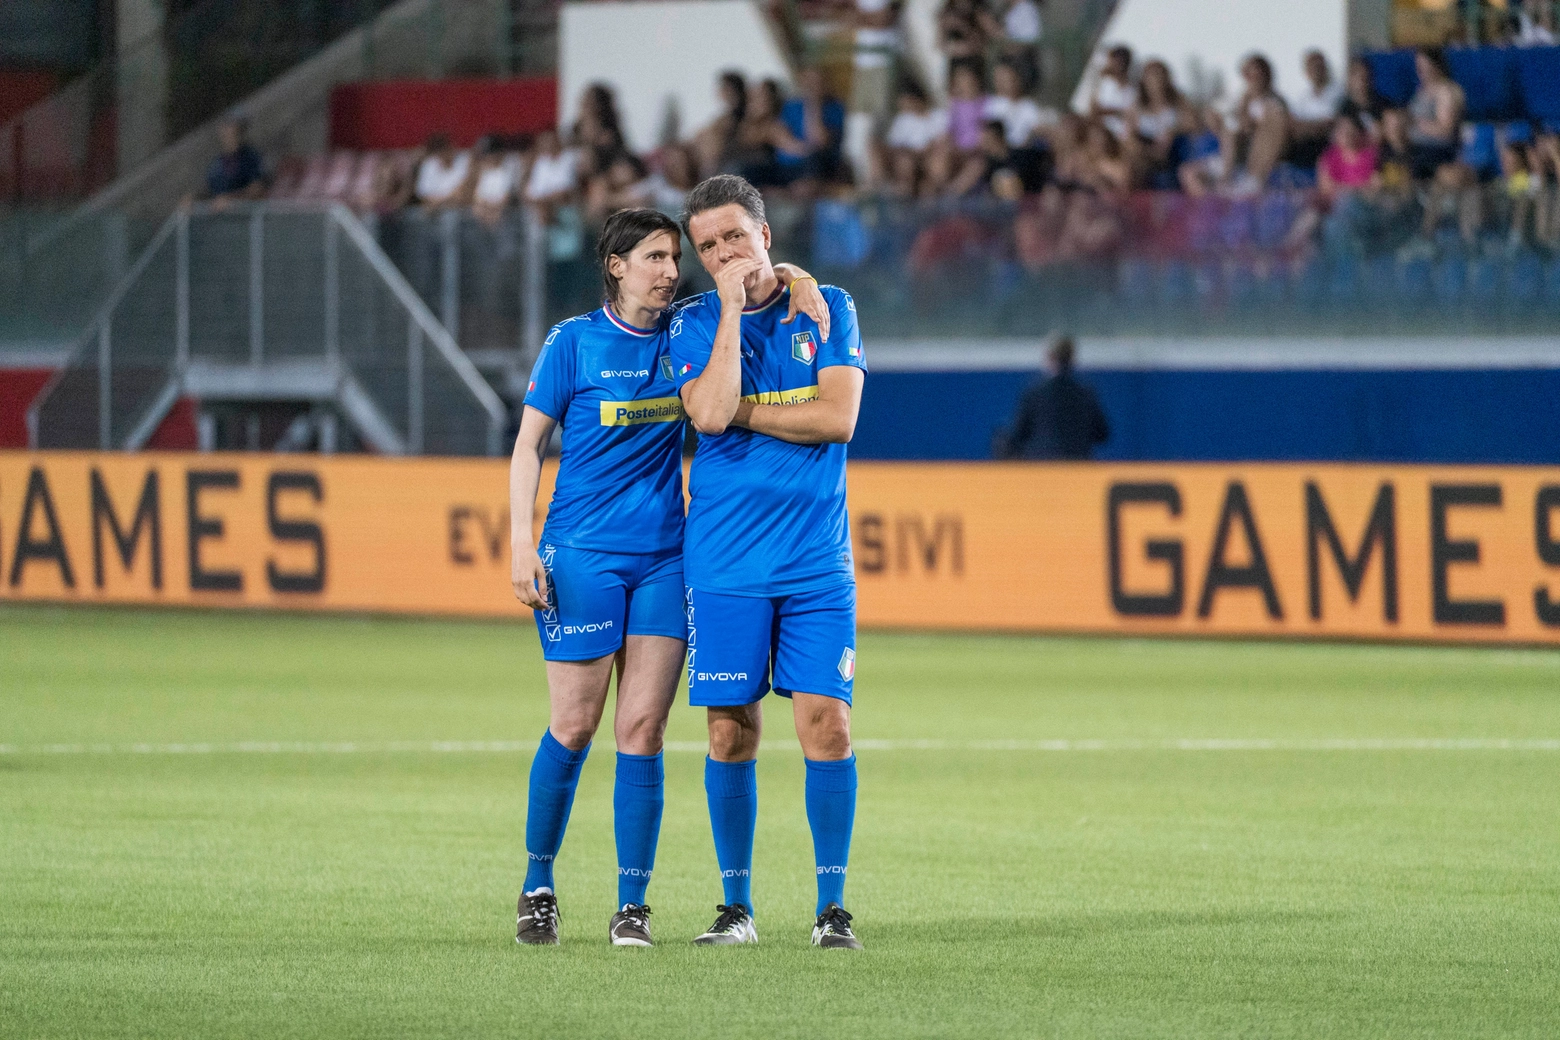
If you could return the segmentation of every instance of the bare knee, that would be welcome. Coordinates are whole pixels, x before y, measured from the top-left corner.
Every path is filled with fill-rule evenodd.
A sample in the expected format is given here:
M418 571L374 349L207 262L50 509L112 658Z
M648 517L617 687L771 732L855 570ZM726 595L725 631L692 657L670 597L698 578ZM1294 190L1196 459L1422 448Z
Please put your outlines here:
M819 695L798 694L793 698L797 733L805 756L815 761L839 761L851 756L850 720L850 706L842 700Z
M755 704L745 706L714 708L709 709L708 723L710 742L710 756L717 761L728 762L748 761L756 757L761 734L761 716L759 706Z
M620 750L630 754L651 755L658 753L662 749L667 719L665 715L654 712L635 712L626 714L620 713L614 725L616 742Z
M593 739L596 727L596 719L571 714L551 721L549 729L555 739L570 750L576 751L584 749Z

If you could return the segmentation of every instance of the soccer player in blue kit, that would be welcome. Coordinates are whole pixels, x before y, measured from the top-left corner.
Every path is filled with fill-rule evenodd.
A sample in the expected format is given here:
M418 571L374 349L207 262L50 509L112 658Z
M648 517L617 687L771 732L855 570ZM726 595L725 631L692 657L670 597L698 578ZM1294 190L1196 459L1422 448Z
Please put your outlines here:
M609 940L619 946L651 946L646 890L652 874L663 802L662 737L684 659L686 628L681 552L684 526L681 460L684 413L676 392L668 352L666 314L679 283L680 227L655 210L635 209L609 216L597 247L608 299L601 308L553 328L533 369L511 466L511 577L517 597L533 609L547 667L551 719L532 763L526 826L528 869L517 911L517 942L556 945L559 919L552 868L563 839L581 768L602 715L615 662L619 677L614 729L617 746L614 825L619 864L618 910L609 923ZM533 542L532 520L545 449L557 424L562 424L562 453L550 510L539 544ZM825 317L824 298L804 280L794 304ZM787 278L805 274L788 267Z
M812 944L827 948L862 948L842 903L858 784L849 726L855 663L855 581L846 503L846 448L857 419L865 368L853 301L842 289L821 287L831 315L832 337L804 320L783 326L782 288L768 257L770 234L761 195L741 177L722 175L704 181L687 196L683 229L717 288L676 308L670 326L671 361L685 410L701 435L692 467L684 555L687 591L689 700L707 708L710 747L704 779L725 899L713 924L695 944L725 945L757 942L750 882L757 809L755 766L761 731L761 700L770 688L791 699L797 734L806 760L805 808L814 840L818 898Z

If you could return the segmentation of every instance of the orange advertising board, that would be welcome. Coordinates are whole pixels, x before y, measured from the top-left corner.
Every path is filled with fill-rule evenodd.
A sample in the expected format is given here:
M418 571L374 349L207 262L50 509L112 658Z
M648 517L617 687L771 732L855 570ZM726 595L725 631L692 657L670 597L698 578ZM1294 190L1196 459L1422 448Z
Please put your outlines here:
M1027 631L1258 635L1560 644L1560 468L1248 464L971 464L854 462L848 475L862 627ZM324 458L314 456L0 452L0 599L512 616L526 615L508 588L507 460Z

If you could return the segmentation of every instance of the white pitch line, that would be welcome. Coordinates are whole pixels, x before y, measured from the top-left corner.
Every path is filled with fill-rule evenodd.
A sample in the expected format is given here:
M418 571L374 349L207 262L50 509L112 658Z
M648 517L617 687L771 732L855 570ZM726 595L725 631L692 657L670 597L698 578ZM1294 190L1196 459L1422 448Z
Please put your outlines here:
M1560 752L1560 739L1472 738L1312 738L1102 739L1002 740L880 739L865 738L853 742L859 751L1014 752L1259 752L1521 751L1526 752ZM69 743L30 745L0 744L0 755L158 755L287 754L528 753L536 747L532 741L255 742L253 742L226 743L204 742L153 744ZM705 753L708 745L695 741L669 741L664 750L674 753ZM786 741L767 746L770 750L799 751L797 743Z

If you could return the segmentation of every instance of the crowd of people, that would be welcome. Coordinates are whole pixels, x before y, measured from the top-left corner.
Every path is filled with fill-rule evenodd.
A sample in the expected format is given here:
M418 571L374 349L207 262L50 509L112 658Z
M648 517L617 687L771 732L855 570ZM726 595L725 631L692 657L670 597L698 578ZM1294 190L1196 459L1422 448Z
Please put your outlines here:
M1139 61L1127 47L1110 48L1078 111L1059 111L1036 100L1038 9L1033 0L1013 0L992 10L979 0L947 0L939 22L939 41L949 61L946 101L939 103L914 79L901 80L894 111L865 155L844 151L847 105L822 68L803 68L792 91L774 79L751 80L735 69L719 76L717 116L687 138L639 155L628 145L613 88L597 83L584 90L573 125L523 138L491 137L464 151L436 133L420 152L338 155L278 172L269 190L277 196L341 198L365 210L387 212L414 203L431 210L465 209L491 227L516 206L529 207L551 227L585 232L619 209L644 205L674 214L697 181L718 172L739 173L767 193L808 201L824 197L915 201L986 200L1017 205L1009 229L1025 265L1114 258L1135 238L1132 203L1145 190L1198 199L1246 199L1279 189L1302 200L1283 239L1288 249L1398 250L1417 241L1478 243L1501 231L1509 243L1560 251L1560 139L1555 128L1516 122L1499 127L1483 161L1469 154L1466 98L1438 49L1417 52L1417 90L1403 107L1392 107L1375 91L1370 64L1356 57L1339 78L1321 51L1304 54L1300 88L1281 95L1270 60L1253 53L1240 66L1242 90L1232 104L1195 103L1163 60ZM235 131L212 169L211 195L255 197L259 161ZM917 245L941 253L936 240Z

